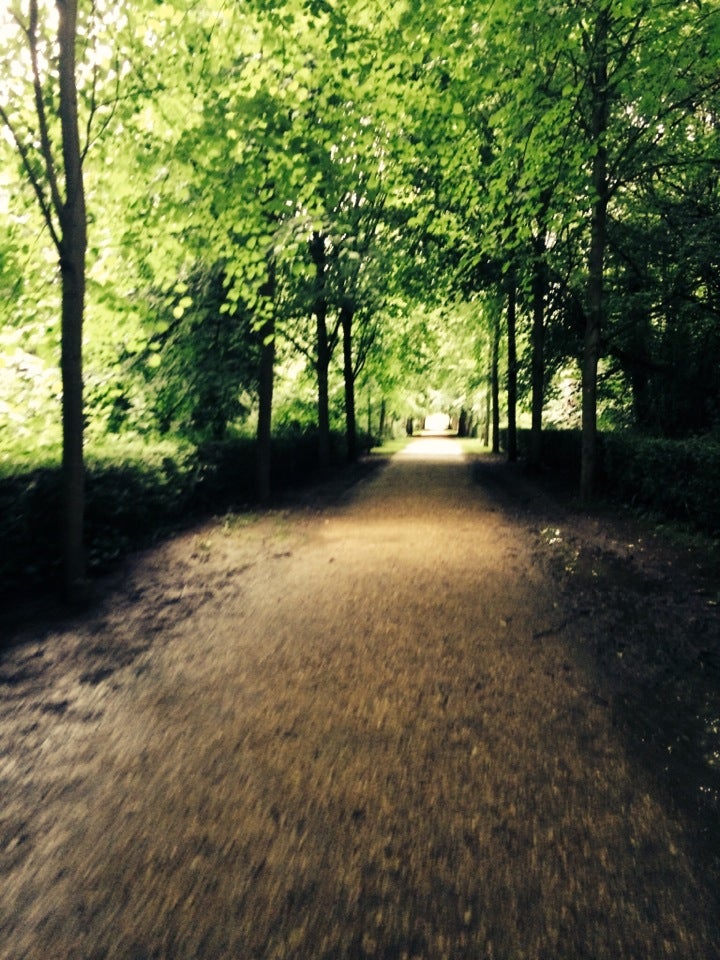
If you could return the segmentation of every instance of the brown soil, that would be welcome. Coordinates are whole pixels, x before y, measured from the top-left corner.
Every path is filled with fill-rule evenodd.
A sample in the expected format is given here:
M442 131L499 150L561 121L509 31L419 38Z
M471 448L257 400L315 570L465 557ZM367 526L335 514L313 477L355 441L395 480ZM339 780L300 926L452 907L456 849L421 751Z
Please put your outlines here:
M712 960L720 955L715 853L719 752L717 582L686 553L665 547L629 523L571 512L492 457L464 463L451 439L424 438L338 500L317 498L259 515L231 516L201 526L134 560L94 612L64 623L25 625L0 659L0 958L42 960L202 960L360 960L482 960Z

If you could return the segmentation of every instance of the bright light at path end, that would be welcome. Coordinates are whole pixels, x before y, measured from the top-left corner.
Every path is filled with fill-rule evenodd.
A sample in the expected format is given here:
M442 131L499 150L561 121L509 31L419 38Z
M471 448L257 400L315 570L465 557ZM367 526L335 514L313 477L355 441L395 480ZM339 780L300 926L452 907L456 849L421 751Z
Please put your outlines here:
M427 432L434 433L440 433L449 429L450 423L450 419L448 415L444 413L435 413L428 415L425 419L424 428Z
M442 436L427 436L413 439L397 456L401 456L432 460L430 459L463 458L463 451L461 443L452 437Z

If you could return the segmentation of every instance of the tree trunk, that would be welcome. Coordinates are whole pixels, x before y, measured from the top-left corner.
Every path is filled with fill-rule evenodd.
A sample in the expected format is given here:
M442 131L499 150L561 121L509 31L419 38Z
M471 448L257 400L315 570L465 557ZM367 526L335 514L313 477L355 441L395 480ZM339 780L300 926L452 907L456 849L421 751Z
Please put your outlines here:
M347 459L351 464L357 460L357 439L355 393L355 378L352 353L352 325L354 310L349 301L342 305L340 317L343 345L343 366L345 402L346 436Z
M329 385L329 367L332 353L328 336L327 323L326 272L327 263L325 244L325 235L314 231L310 244L311 256L316 268L315 285L315 297L313 310L316 320L316 360L318 415L318 461L321 470L325 471L329 467L330 457Z
M259 370L258 402L259 406L256 439L257 456L256 471L257 496L260 503L267 503L271 495L272 433L272 405L274 385L275 346L274 323L270 318L261 328L260 335L262 339Z
M272 407L274 384L274 372L276 348L274 311L272 302L275 294L275 264L271 259L268 265L268 278L260 291L261 297L267 297L269 314L259 330L260 346L258 401L258 418L256 436L256 493L260 503L267 503L271 495L272 434Z
M544 318L546 287L546 272L544 256L545 248L545 241L543 237L536 241L532 285L532 369L531 373L532 389L531 431L528 455L528 466L536 471L540 466L542 458L542 422L544 403Z
M484 417L482 429L482 442L484 447L488 447L490 444L490 432L491 410L491 391L490 387L491 373L489 370L488 385L485 392L484 402L485 401Z
M385 396L381 397L380 418L378 433L380 441L384 440L387 430L386 423L387 417Z
M599 199L594 205L589 263L588 290L588 304L583 352L582 387L582 428L580 496L581 502L587 502L592 496L595 484L597 452L597 375L603 314L605 225L606 221L605 211L606 203Z
M83 595L85 580L85 562L83 540L85 488L83 445L84 420L82 365L82 344L84 315L87 224L78 121L77 95L75 71L75 48L77 29L77 0L58 1L59 83L59 109L61 122L65 188L65 200L60 212L61 240L59 249L62 290L61 333L61 367L63 391L63 447L62 470L63 504L63 591L67 600L75 600Z
M329 352L326 345L319 341L318 346L318 357L316 366L318 386L318 461L321 469L325 470L329 467L331 450L330 437L329 404ZM318 320L318 336L324 328L322 321Z
M62 463L62 478L63 530L62 543L63 565L63 592L66 599L72 601L81 598L85 579L85 562L83 538L85 489L83 439L82 331L84 311L84 252L76 248L73 255L64 255L61 265L62 297L62 327L61 368L63 392L62 409L63 442ZM64 242L70 250L83 242L71 234Z
M507 307L507 342L508 346L507 377L508 427L507 457L510 462L515 462L517 458L517 422L516 418L517 402L517 363L516 330L517 298L515 275L511 272L509 279Z
M609 9L604 7L597 16L592 73L592 91L591 144L595 150L592 166L592 192L593 196L590 245L588 261L588 287L586 319L583 354L582 385L582 427L580 500L587 503L594 491L597 463L597 373L604 314L604 268L607 233L608 190L607 183L607 150L605 143L609 113L608 78L608 57Z
M500 325L499 318L495 317L493 328L493 337L491 351L491 369L490 373L492 402L492 452L496 454L500 453L500 421L499 398L499 357Z
M641 430L649 433L658 427L658 423L653 419L654 408L652 403L650 387L650 379L647 365L642 359L633 362L629 372L629 376L632 395L632 401L633 413L636 426Z
M465 408L462 407L459 414L457 432L458 437L463 438L468 437L468 414Z

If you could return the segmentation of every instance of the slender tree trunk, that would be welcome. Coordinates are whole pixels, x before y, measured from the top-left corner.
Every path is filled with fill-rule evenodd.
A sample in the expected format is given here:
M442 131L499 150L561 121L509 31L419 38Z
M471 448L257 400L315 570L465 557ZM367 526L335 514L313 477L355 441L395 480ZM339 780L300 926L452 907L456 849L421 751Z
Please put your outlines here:
M261 295L269 300L268 307L270 312L259 330L260 344L259 380L258 391L258 418L256 436L256 493L260 503L267 503L271 495L272 437L272 407L274 384L274 372L276 348L274 311L272 303L275 293L275 261L269 260L267 281L260 290Z
M651 398L650 381L645 347L640 347L644 355L633 361L629 372L629 376L632 395L632 403L635 423L642 431L651 432L657 425L653 419L654 410Z
M83 539L85 488L83 441L82 331L84 308L84 251L75 250L74 254L65 255L61 263L62 293L62 321L61 371L63 390L62 418L63 432L62 480L63 490L63 591L67 600L76 600L82 596L85 577L85 563ZM72 234L65 241L69 250L80 240Z
M603 314L604 282L604 251L605 245L606 203L599 199L594 205L588 281L588 305L583 352L582 387L582 428L580 497L582 502L587 502L592 496L595 484L597 453L597 375Z
M327 265L325 242L325 235L315 231L310 242L310 253L316 268L315 285L315 299L313 309L316 320L316 366L318 395L318 459L321 470L329 468L330 458L329 382L329 369L331 353L327 327L326 269Z
M274 384L274 371L276 347L275 342L274 319L269 319L261 328L260 335L262 339L260 357L258 399L259 406L256 439L257 458L256 473L257 496L260 503L268 503L271 494L272 444L272 407Z
M75 47L77 31L77 0L59 0L59 105L65 178L65 201L60 212L61 239L59 251L62 289L61 336L61 367L63 390L63 449L62 472L63 495L63 588L66 599L73 600L82 596L85 582L85 563L83 537L85 486L83 444L84 426L82 344L84 315L87 224L78 121Z
M380 414L379 431L378 429L379 439L382 441L385 437L387 427L386 426L387 415L385 398L384 395L381 399Z
M490 374L492 401L492 452L496 454L500 453L500 421L499 398L500 394L499 375L499 359L500 325L499 318L496 316L493 327L493 337L491 351L491 369Z
M491 391L490 387L491 377L491 373L489 370L488 381L488 385L485 392L485 403L484 420L482 430L482 441L484 447L488 447L490 443L491 400Z
M347 459L351 464L357 460L357 439L355 393L355 378L352 353L352 325L354 310L349 301L342 305L340 317L343 346L343 366L345 402L346 436Z
M528 455L528 464L531 469L539 469L542 458L542 423L544 403L544 319L546 288L546 271L544 258L545 242L544 236L536 241L535 258L533 268L532 293L532 369L531 373L532 387L531 433Z
M515 462L517 458L517 422L516 418L517 404L517 358L516 335L517 296L516 283L514 273L511 272L509 281L507 307L507 337L508 349L507 372L508 433L507 450L507 457L510 462Z
M330 437L329 398L329 367L330 357L326 339L322 343L322 334L326 332L323 322L318 318L318 356L316 365L318 386L318 459L321 469L325 470L329 467L331 450Z
M459 414L457 432L458 437L464 438L468 436L468 414L466 409L462 407Z
M582 502L588 502L594 491L597 463L597 374L604 315L604 269L607 232L608 187L607 182L607 150L604 137L607 131L609 111L608 86L608 56L609 10L606 6L597 15L592 74L593 111L591 121L591 143L595 151L592 166L592 193L594 198L592 208L590 245L588 263L587 311L583 353L582 386L582 430L580 496Z

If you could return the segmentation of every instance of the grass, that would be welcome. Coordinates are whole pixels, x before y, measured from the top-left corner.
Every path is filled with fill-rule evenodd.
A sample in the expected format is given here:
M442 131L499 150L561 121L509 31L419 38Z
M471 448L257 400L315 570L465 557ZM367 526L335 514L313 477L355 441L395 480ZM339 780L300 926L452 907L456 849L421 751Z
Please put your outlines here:
M489 452L489 447L484 444L480 438L458 438L464 454L467 455L474 455Z
M411 437L405 437L385 439L380 445L372 447L370 452L374 455L386 456L390 456L403 450L411 441Z

